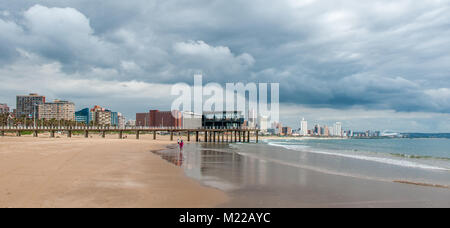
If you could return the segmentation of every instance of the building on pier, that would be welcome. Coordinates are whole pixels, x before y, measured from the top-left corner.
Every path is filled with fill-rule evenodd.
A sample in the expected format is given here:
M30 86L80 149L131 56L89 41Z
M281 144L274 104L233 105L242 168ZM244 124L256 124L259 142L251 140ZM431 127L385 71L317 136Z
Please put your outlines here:
M192 112L182 112L182 128L185 129L198 129L202 128L202 116L203 115Z
M202 126L203 128L212 129L225 129L240 128L242 127L244 122L244 118L241 111L225 111L219 112L212 111L208 112L203 112L202 121Z

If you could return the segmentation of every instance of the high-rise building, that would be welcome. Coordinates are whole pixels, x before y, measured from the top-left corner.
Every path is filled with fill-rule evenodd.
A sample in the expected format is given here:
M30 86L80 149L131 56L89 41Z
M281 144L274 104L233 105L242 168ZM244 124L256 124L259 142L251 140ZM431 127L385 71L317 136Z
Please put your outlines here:
M177 111L178 110L168 111L150 110L150 127L158 127L167 128L165 127L174 128L181 128L182 126L182 117L181 112Z
M149 127L150 125L150 113L136 113L136 119L135 126L142 126Z
M308 124L306 120L304 119L306 118L302 118L301 125L300 131L301 130L300 134L304 136L307 136L308 134Z
M118 127L121 128L125 128L126 120L125 116L121 113L118 113Z
M0 102L0 114L4 113L8 113L10 112L10 108L6 105L8 104L1 104Z
M73 102L57 100L54 100L54 102L48 103L39 104L37 110L38 108L38 118L41 119L52 120L50 119L61 120L68 120L72 121L75 120L75 105Z
M111 126L118 126L119 119L118 118L118 112L111 112L110 110L111 116Z
M292 135L292 128L290 127L283 127L282 130L282 134L288 136Z
M176 110L172 111L168 111L150 110L149 113L136 113L136 126L158 127L161 128L182 128L182 114L181 112Z
M325 125L324 128L324 134L322 135L326 136L330 136L330 134L329 127Z
M254 109L250 109L252 110L249 110L248 117L248 127L251 128L256 128L257 122L257 118L256 113Z
M334 126L334 136L342 137L342 123L340 122L336 122Z
M16 96L16 117L18 118L22 118L20 117L24 116L28 118L33 118L33 116L37 115L37 106L45 103L45 96L41 96L35 93L31 93L28 95L20 95ZM38 116L35 117L38 118Z
M96 125L105 126L111 126L111 111L105 109L97 105L92 109L91 110L91 122Z
M282 123L280 122L274 122L271 124L271 128L274 129L275 134L277 135L282 133Z
M79 111L75 112L75 121L79 122L77 123L82 123L88 126L91 121L91 116L90 109L88 108L86 108Z
M262 133L266 133L268 129L268 117L266 116L260 116L259 119L259 127L258 125L259 131L260 129Z
M316 135L320 135L321 131L320 133L320 128L321 128L319 124L316 124L314 127L313 134Z

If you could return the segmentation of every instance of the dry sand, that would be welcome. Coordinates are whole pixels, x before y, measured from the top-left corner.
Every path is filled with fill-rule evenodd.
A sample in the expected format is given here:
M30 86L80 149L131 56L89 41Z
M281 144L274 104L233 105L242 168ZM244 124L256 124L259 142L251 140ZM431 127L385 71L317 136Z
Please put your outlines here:
M159 136L157 141L152 140L152 135L141 135L141 140L136 140L134 135L130 135L127 139L119 140L116 135L109 135L104 140L97 134L87 140L78 135L70 139L63 136L59 138L51 139L42 134L39 139L28 136L16 137L0 137L0 207L171 207L213 207L227 201L228 197L223 192L203 186L199 183L186 177L181 169L165 161L150 151L164 148L171 143L167 136Z

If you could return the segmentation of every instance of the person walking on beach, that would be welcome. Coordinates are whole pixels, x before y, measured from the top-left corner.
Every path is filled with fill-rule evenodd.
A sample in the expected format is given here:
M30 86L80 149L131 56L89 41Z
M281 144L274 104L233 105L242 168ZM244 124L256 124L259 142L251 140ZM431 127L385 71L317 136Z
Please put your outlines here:
M179 138L178 143L180 150L182 150L184 145L184 143L182 139L180 139Z

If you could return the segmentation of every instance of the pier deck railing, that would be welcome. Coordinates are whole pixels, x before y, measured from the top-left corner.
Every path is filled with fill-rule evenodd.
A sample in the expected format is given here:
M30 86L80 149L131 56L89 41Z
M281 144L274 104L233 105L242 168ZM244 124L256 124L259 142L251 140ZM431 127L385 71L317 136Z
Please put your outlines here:
M196 142L251 142L251 136L253 135L257 144L258 140L259 130L257 129L244 128L224 129L217 129L211 128L207 129L203 128L195 129L171 128L145 127L126 127L122 128L118 127L78 126L53 126L55 127L43 126L34 127L26 126L0 126L0 136L5 136L6 133L16 132L16 136L21 136L24 131L32 132L34 137L38 137L39 134L43 132L49 132L51 137L55 137L56 132L65 132L70 139L74 132L84 132L85 138L88 138L90 133L93 132L101 133L103 138L105 138L107 133L117 133L120 140L123 139L123 134L126 133L132 132L136 135L136 139L139 139L141 133L153 133L153 139L156 140L158 132L170 134L170 140L174 140L174 135L184 133L187 135L187 141L191 141L191 136L194 136ZM202 141L200 137L201 133L204 136Z

